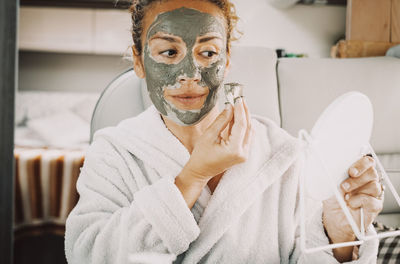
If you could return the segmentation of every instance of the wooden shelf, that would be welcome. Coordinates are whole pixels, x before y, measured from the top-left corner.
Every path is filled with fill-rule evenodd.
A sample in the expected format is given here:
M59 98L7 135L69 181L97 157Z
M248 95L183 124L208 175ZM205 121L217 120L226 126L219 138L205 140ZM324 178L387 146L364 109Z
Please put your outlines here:
M121 55L129 53L129 49L132 44L130 29L131 27L130 13L126 10L113 10L86 8L61 8L39 7L24 7L20 8L19 39L18 46L20 50L31 51L73 53Z
M331 52L331 57L336 58L349 58L366 57L385 56L387 50L396 45L400 45L400 42L395 43L391 42L377 42L369 41L347 40L340 40L336 45L332 47Z
M59 7L69 7L92 8L96 8L117 9L125 9L129 8L130 4L130 0L117 0L119 1L113 0L20 0L21 6L36 6Z
M384 56L388 49L396 45L400 44L400 0L348 0L347 4L346 25L346 40L339 41L331 50L331 57L338 58L348 58L365 57Z

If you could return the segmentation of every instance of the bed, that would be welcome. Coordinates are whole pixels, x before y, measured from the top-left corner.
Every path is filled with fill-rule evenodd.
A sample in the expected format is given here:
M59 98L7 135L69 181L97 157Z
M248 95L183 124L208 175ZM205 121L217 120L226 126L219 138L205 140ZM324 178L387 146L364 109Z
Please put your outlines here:
M84 159L85 150L89 144L89 131L91 116L99 94L92 93L51 92L41 91L23 91L17 93L16 99L15 132L14 148L15 166L14 185L15 191L14 232L16 240L26 236L49 233L64 236L65 221L69 213L75 205L79 197L75 187Z

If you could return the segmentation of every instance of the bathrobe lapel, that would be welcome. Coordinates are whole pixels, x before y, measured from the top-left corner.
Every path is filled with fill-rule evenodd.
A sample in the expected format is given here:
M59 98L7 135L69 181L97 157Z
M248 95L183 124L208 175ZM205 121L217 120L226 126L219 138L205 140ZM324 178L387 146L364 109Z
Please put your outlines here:
M199 226L201 231L199 236L191 245L185 256L184 263L198 263L212 248L223 235L262 194L266 189L279 179L294 161L297 157L300 145L296 139L289 137L281 144L275 145L268 141L268 135L263 133L260 123L256 124L260 129L255 128L257 140L252 141L265 143L263 144L252 144L251 151L247 161L248 162L237 165L226 171L216 188L199 222Z
M118 124L118 129L111 133L105 133L104 137L112 133L113 137L112 140L115 145L122 145L122 149L126 149L134 156L146 163L156 171L162 178L166 177L173 179L179 174L184 166L190 158L190 154L184 146L167 128L161 118L160 115L154 106L150 106L146 111L133 118L127 119Z

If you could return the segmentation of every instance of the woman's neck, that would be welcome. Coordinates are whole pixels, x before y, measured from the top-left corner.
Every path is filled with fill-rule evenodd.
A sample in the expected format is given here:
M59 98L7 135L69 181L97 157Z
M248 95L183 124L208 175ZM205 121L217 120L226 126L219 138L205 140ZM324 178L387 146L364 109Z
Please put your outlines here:
M214 121L219 114L219 110L217 106L214 106L214 108L198 123L194 125L190 126L182 126L177 124L173 121L162 115L162 117L167 127L180 141L186 148L191 154L197 141L200 137L205 131Z

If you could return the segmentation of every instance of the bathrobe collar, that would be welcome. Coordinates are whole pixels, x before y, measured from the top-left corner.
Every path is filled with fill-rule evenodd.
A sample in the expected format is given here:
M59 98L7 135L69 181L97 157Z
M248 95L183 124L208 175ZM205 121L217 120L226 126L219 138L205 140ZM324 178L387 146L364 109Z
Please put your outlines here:
M197 263L205 255L230 227L252 204L266 189L280 178L298 156L300 149L299 141L288 134L269 119L253 116L252 125L255 131L252 141L249 156L246 162L232 167L226 171L216 188L198 223L201 231L199 236L191 245L184 258L190 263ZM137 117L124 120L116 127L112 133L107 133L107 129L101 130L95 134L95 138L101 136L106 138L114 144L128 150L132 154L157 171L163 177L169 177L172 181L177 176L190 158L190 154L184 146L167 128L155 107L151 106L144 112Z

